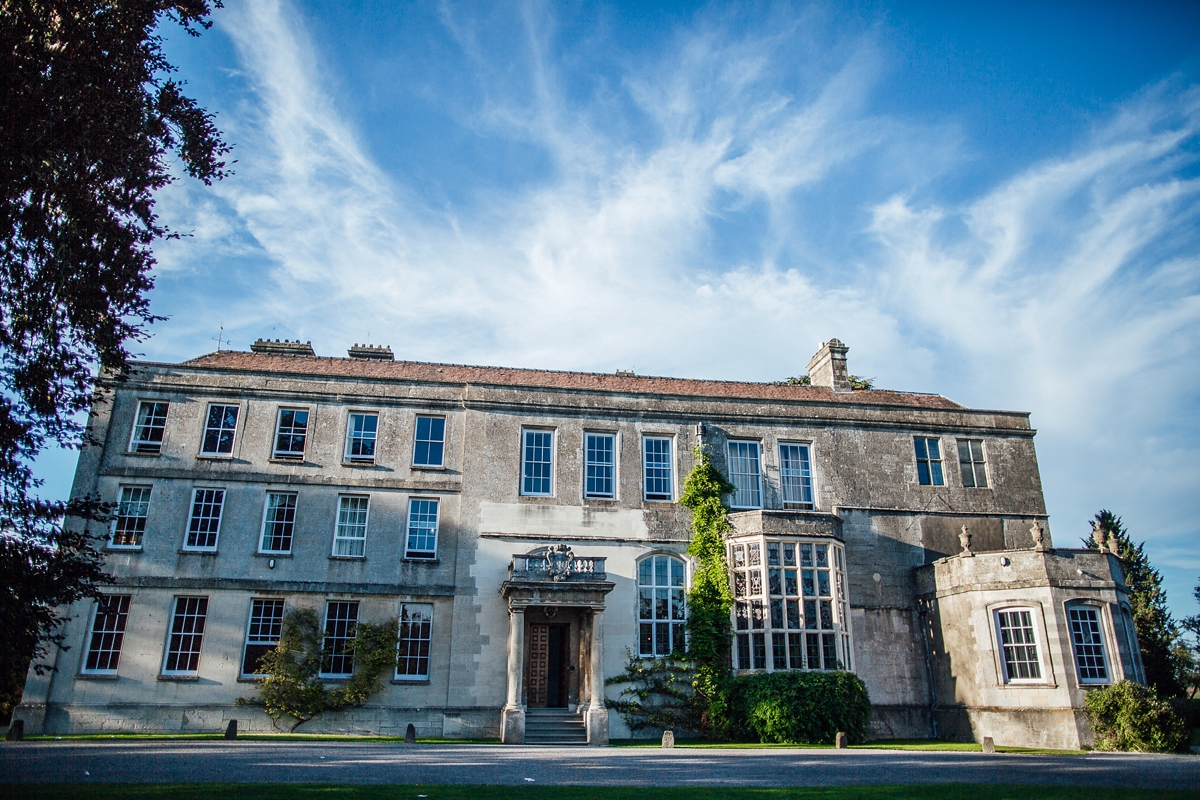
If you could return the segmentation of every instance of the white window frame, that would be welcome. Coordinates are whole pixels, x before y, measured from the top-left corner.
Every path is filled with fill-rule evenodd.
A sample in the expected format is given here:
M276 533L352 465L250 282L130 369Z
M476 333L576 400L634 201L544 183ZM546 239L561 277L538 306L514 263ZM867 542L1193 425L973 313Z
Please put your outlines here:
M259 541L259 553L269 555L286 555L291 553L295 538L296 522L296 516L298 512L298 492L292 491L283 491L269 490L265 493ZM268 550L264 548L267 538L267 531L268 513L271 509L270 500L272 495L280 495L291 496L295 501L292 509L291 532L289 536L289 548L284 550Z
M732 647L731 663L736 673L799 670L815 671L852 670L853 641L843 544L831 538L768 535L731 538L726 546L733 596L731 612Z
M404 558L419 561L436 561L440 524L440 498L430 497L409 497L404 536ZM430 503L434 503L433 538L433 550L413 550L410 546L414 529L412 525L414 503ZM422 555L429 552L431 555Z
M1121 622L1122 634L1129 660L1129 669L1125 670L1125 677L1129 677L1138 682L1146 684L1144 669L1141 659L1140 648L1137 638L1136 629L1131 609L1127 604L1121 603L1118 607L1118 612Z
M635 608L637 647L638 657L650 659L667 657L672 652L683 652L686 648L686 624L688 616L687 593L689 586L689 573L687 560L676 553L666 552L653 552L639 559L635 565L635 586L637 593ZM667 626L667 637L671 646L668 652L660 654L658 646L658 632L660 624ZM658 558L666 558L667 576L665 584L659 584L654 564ZM659 619L657 615L658 592L667 592L667 618ZM650 617L643 616L642 592L648 589L651 595ZM650 652L643 652L643 628L646 624L650 626ZM642 583L642 564L650 564L650 583ZM677 564L682 570L682 584L675 584L674 568ZM678 605L682 608L683 618L675 618L672 613ZM682 645L677 651L676 644Z
M777 446L778 450L780 482L780 501L784 509L801 510L816 510L816 482L813 468L812 443L807 441L785 441L778 442ZM807 473L799 476L802 482L806 478L809 497L809 501L787 501L787 494L786 481L789 476L784 473L785 465L784 448L795 447L803 448L805 452L805 461L807 468Z
M1106 685L1114 682L1113 669L1113 661L1109 654L1111 650L1108 644L1106 617L1103 605L1087 600L1075 600L1064 603L1067 630L1070 641L1071 655L1077 681L1081 685ZM1071 617L1072 612L1085 610L1095 614L1096 633L1099 639L1100 659L1106 677L1100 678L1085 678L1081 671L1079 646L1095 646L1089 643L1081 643L1076 641L1074 621Z
M81 663L80 674L95 675L117 675L123 643L123 638L128 622L128 616L131 603L131 595L123 594L105 594L94 603L86 637L86 646ZM97 631L96 626L102 600L106 602L117 601L116 622L118 627ZM108 663L112 666L105 668L91 668L87 666L92 656L96 651L110 654ZM97 636L101 637L101 642L105 641L106 637L112 637L110 646L97 650ZM119 610L122 604L125 611Z
M207 625L208 604L209 598L205 596L191 595L181 595L173 597L167 631L167 640L162 663L161 674L165 676L198 676L200 662L203 651L204 632ZM200 632L181 632L177 635L184 637L198 637L199 641L194 651L190 649L186 652L195 654L196 666L192 669L168 669L172 654L185 652L173 650L173 644L176 620L179 616L179 607L180 601L196 600L203 604L203 614L187 615L192 617L201 619Z
M735 458L732 451L733 446L749 445L754 448L757 456L756 461L758 466L756 478L756 486L750 490L757 494L757 504L741 505L737 504L739 490L735 488L730 500L730 509L763 509L763 487L762 483L763 463L762 455L763 450L761 441L749 439L728 439L726 449L730 482L737 486L737 475L744 475L748 476L752 473L735 473L733 467ZM738 456L739 461L742 456Z
M338 558L365 558L365 546L369 525L371 498L369 494L355 493L338 494L338 503L336 511L332 552L332 556ZM362 537L342 536L343 524L342 518L343 502L352 501L365 501L367 507L363 510ZM347 545L360 544L362 552L357 554L351 553L338 553L339 543L347 543ZM358 528L357 522L353 527Z
M127 452L143 454L160 454L165 441L166 423L169 416L170 402L166 400L147 399L138 401L135 411L134 421L131 432ZM162 417L162 437L157 442L139 438L139 432L145 429L156 429L160 427L156 425L143 426L139 423L142 407L164 404L167 408Z
M187 525L185 529L183 544L181 549L190 552L216 552L218 547L222 520L227 491L224 487L202 486L193 487ZM220 492L220 498L216 520L216 528L211 546L192 545L190 542L192 537L192 527L197 518L196 509L198 501L197 496L203 492Z
M276 422L272 444L272 458L281 460L300 461L304 460L311 431L311 426L310 422L312 417L311 409L307 407L293 406L282 406L277 409ZM304 413L306 417L304 425L303 445L299 452L292 450L279 450L279 441L283 421L282 417L287 412L293 412L293 423L292 432L287 436L295 436L294 413Z
M1051 682L1047 668L1044 643L1041 628L1042 621L1041 610L1038 606L1025 603L995 605L991 609L991 618L994 629L994 638L1001 680L1004 685L1044 685ZM1040 673L1038 677L1023 678L1010 676L1004 650L1003 631L1000 614L1027 611L1030 618L1029 628L1032 633L1034 650L1037 658L1037 665Z
M347 415L346 432L343 457L345 463L362 464L373 464L377 462L379 453L379 431L380 415L378 411L358 410L350 410ZM355 441L353 426L355 417L375 417L375 432L371 440L373 444L372 456L352 455L352 445ZM365 437L358 440L365 441Z
M355 608L355 612L353 624L356 633L362 609L360 601L352 599L326 600L326 607L323 619L321 647L321 664L319 678L347 679L352 676L356 665L354 656L350 655L350 672L324 672L325 661L326 643L329 637L328 633L330 620L329 615L331 605L335 603L342 604L352 604ZM354 636L347 637L337 637L348 642L353 642Z
M247 653L250 646L277 645L281 638L282 632L282 620L286 612L286 602L283 598L269 597L252 597L250 607L241 659L239 663L239 676L245 678L260 678L267 677L268 673L251 673L245 672ZM280 636L274 637L252 636L252 628L255 623L255 617L254 612L256 603L266 603L281 604L280 624Z
M520 495L534 497L555 497L556 483L556 467L557 431L553 429L530 427L522 427L520 444L521 460L520 458L521 469L519 478L520 482ZM528 463L527 458L527 437L532 434L545 434L550 436L549 453L549 489L545 492L538 492L526 491L526 468ZM536 464L548 463L540 461ZM543 480L540 477L534 480Z
M150 506L153 495L153 486L145 484L121 484L118 488L118 497L116 513L110 525L109 538L107 544L108 548L114 550L138 551L143 548L144 539L147 532ZM138 533L137 541L133 543L116 543L117 527L121 524L122 519L142 519L142 528ZM131 490L146 491L145 499L136 501L144 504L144 514L140 515L121 514L122 509L128 501L124 499L126 492Z
M607 431L589 431L585 430L583 440L583 495L584 499L609 500L617 500L618 474L618 458L619 438L617 432ZM598 437L608 439L612 443L611 453L612 459L610 463L593 462L589 460L589 449L588 445L590 437ZM589 469L594 466L602 469L606 467L610 471L609 480L612 490L608 493L588 492Z
M642 438L642 459L643 469L642 473L643 495L643 500L647 502L673 502L676 496L675 485L675 444L673 436L666 435L644 434ZM652 493L648 491L650 483L649 469L663 469L659 466L651 466L648 460L647 441L665 442L667 447L666 476L667 493L665 497L659 496L663 493Z
M202 435L200 445L200 456L208 458L232 458L237 446L238 429L242 423L241 404L230 402L211 402L207 404L203 421ZM218 449L210 451L205 449L209 431L214 430L218 431L218 448L220 439L220 432L227 430L222 424L216 428L209 428L209 421L214 407L227 408L236 408L236 418L230 436L229 452L222 452Z
M397 664L395 668L393 678L399 682L429 682L432 644L432 633L434 614L434 607L432 603L402 603L398 625ZM413 625L411 613L415 609L427 610L427 617L417 624L428 626L428 630L420 630L417 636L404 636L407 615L408 631L411 635ZM401 672L402 662L406 668L415 660L418 669L424 661L424 672ZM414 656L411 652L412 644L416 644L418 651ZM424 649L423 655L420 648L423 643ZM409 652L404 652L407 644Z
M427 468L441 468L445 466L448 426L448 421L445 416L430 414L418 414L414 422L414 434L412 458L412 466ZM436 462L430 461L422 462L417 460L417 452L419 445L422 441L430 443L441 443L441 459ZM433 420L440 420L442 424L442 437L440 441L432 438L421 440L419 436L420 423L422 419Z

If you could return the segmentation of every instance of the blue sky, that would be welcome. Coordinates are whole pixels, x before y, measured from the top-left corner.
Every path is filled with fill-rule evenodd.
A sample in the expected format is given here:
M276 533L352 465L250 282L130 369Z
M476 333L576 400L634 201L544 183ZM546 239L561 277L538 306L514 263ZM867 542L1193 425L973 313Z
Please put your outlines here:
M385 343L406 359L757 380L799 375L820 341L835 336L849 344L852 372L874 377L879 387L938 392L970 406L1031 411L1055 542L1073 547L1099 508L1113 509L1148 546L1177 616L1198 612L1191 590L1200 576L1200 252L1198 150L1200 127L1200 7L1194 4L1028 3L653 4L233 2L199 40L169 32L169 54L236 148L236 175L211 189L183 181L162 193L159 209L167 224L192 236L161 245L153 309L169 317L139 349L151 360L181 360L215 348L219 327L238 350L259 336L311 339L318 354L337 355L353 342ZM71 458L51 455L42 462L49 492L66 493Z

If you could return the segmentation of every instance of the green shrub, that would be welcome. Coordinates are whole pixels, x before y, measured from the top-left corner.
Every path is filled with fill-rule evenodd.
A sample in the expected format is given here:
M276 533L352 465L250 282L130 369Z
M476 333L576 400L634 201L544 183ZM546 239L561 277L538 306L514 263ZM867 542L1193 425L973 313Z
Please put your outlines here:
M819 744L831 744L839 731L845 732L851 744L863 743L871 707L867 688L857 676L848 672L796 672L792 671L740 676L733 680L733 698L734 714L743 730L761 742Z
M1110 686L1090 691L1086 698L1086 709L1091 721L1097 749L1148 752L1173 752L1185 750L1188 743L1184 722L1173 710L1168 702L1159 698L1155 690L1130 681L1122 681Z
M354 657L354 674L340 686L330 690L320 678L322 632L317 613L310 608L296 608L284 616L280 643L262 657L261 666L268 676L257 683L258 698L238 698L236 705L260 705L276 723L285 716L295 720L291 730L324 711L361 706L369 696L381 688L380 679L388 669L394 669L397 661L398 629L396 618L381 624L356 623L355 636L348 648Z

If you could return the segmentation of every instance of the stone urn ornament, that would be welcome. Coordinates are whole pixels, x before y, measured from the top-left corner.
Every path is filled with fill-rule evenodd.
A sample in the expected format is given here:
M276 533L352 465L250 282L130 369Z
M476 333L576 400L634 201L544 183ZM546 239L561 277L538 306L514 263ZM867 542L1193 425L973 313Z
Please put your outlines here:
M960 544L962 548L961 556L966 557L972 557L975 555L971 549L971 544L972 536L966 524L961 526L959 537Z
M1042 552L1046 551L1045 533L1043 528L1035 521L1033 521L1029 530L1035 546L1034 547L1035 551Z

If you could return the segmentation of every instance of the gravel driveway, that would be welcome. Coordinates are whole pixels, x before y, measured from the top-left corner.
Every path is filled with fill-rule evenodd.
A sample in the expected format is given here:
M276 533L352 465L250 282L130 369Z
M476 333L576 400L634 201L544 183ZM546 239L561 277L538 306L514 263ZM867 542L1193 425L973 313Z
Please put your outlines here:
M1200 757L1121 754L1094 754L1075 756L986 755L970 753L863 750L578 748L484 745L412 745L344 742L248 741L32 742L0 744L0 783L69 782L281 782L437 784L523 784L527 778L546 784L682 786L776 786L954 782L1199 789Z

